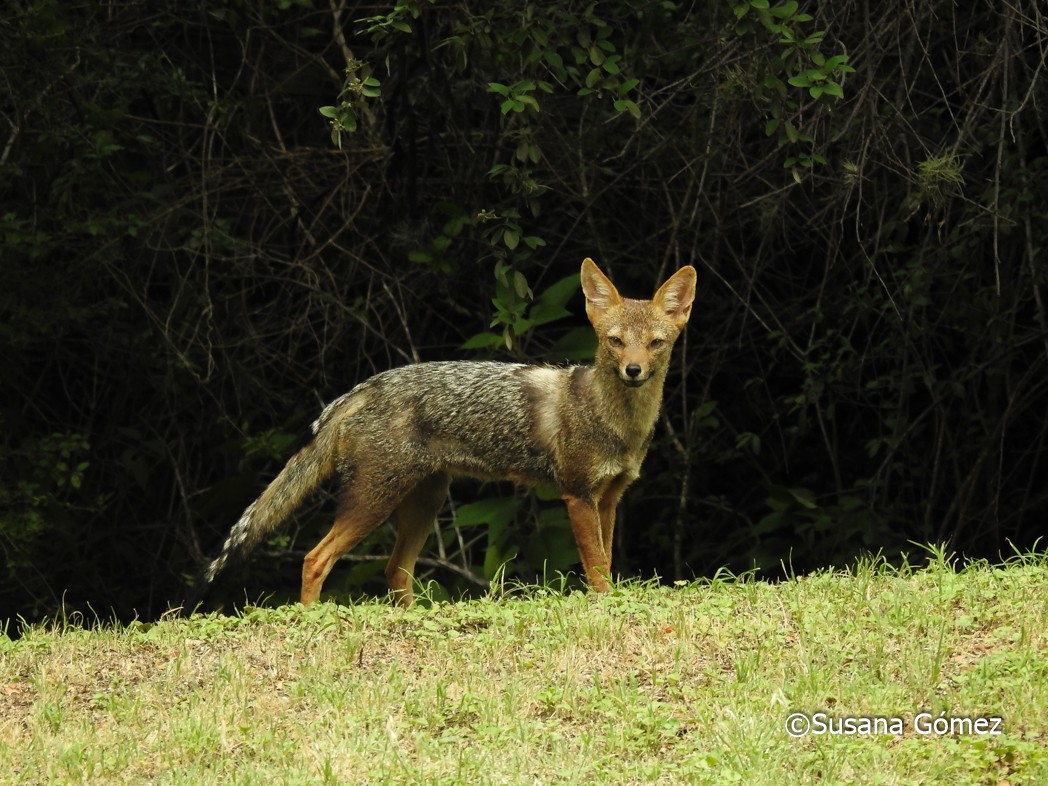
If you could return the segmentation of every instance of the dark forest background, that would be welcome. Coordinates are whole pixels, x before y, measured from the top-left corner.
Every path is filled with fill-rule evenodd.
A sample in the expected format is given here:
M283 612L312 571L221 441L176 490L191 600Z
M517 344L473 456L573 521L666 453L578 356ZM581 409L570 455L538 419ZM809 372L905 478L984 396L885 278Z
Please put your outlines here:
M995 558L1035 546L1046 520L1048 156L1048 11L1039 0L644 1L366 4L340 0L237 2L24 0L4 5L0 32L0 618L34 618L70 610L150 618L177 601L238 516L291 454L323 404L378 370L419 360L490 357L541 362L584 361L591 348L576 278L581 258L592 255L628 294L645 297L680 264L695 263L700 275L698 303L667 384L665 413L641 479L626 496L616 537L616 572L668 580L759 567L765 576L849 563L858 553L882 551L889 559L940 542L962 556ZM423 575L451 595L482 588L508 559L507 577L554 580L577 560L562 505L506 487L466 483L454 486L441 541L431 540ZM242 599L295 597L301 559L331 517L330 494L301 511L229 590ZM391 529L383 526L327 583L334 594L382 593L380 556L391 548Z

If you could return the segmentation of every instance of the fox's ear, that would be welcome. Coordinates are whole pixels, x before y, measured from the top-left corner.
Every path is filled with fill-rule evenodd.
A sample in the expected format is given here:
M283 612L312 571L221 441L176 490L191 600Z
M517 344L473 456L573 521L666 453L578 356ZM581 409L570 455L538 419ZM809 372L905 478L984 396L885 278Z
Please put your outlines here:
M687 264L679 270L659 288L653 298L653 304L666 312L681 329L688 320L695 295L697 275L695 268Z
M596 312L601 312L613 306L621 304L622 299L617 290L612 283L599 269L592 259L587 258L582 262L581 275L581 284L586 300L587 314L592 315Z

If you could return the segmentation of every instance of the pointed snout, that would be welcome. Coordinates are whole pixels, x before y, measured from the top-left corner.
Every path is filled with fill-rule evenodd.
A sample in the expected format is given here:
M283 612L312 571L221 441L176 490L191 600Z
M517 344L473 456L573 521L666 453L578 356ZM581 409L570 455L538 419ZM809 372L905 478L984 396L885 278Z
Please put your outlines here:
M643 384L651 377L650 368L646 368L637 363L628 363L619 367L619 379L626 385L632 387L637 387Z

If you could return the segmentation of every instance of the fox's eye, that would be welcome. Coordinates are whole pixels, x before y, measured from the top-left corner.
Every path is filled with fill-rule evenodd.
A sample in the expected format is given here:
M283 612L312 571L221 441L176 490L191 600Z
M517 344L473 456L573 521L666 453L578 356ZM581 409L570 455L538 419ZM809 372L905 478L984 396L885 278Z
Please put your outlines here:
M624 341L620 337L614 336L609 336L608 341L611 346L615 348L620 348L624 347Z
M652 340L649 344L649 349L657 349L661 347L666 343L664 339L657 338Z

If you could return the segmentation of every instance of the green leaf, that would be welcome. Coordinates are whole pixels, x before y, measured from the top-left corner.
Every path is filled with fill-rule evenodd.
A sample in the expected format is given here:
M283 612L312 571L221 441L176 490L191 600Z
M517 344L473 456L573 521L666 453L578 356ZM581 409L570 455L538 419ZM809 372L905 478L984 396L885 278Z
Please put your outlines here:
M529 317L534 325L542 325L571 314L565 308L577 291L580 284L580 277L577 273L568 276L556 282L541 293L529 312Z
M813 510L819 508L814 500L814 496L813 492L806 488L800 487L786 489L790 496L799 504L803 507L809 510Z
M323 106L318 109L320 114L326 117L331 118L335 118L338 113L338 109L333 106Z
M823 71L826 72L832 71L847 61L847 55L843 54L839 54L826 59L822 66Z
M494 93L508 97L510 94L510 90L508 86L500 83L490 82L488 85L488 92Z
M636 119L640 119L641 113L638 105L630 99L617 99L613 104L615 109L621 112L627 112Z
M763 81L762 85L766 88L770 89L776 92L780 97L785 98L788 92L786 85L783 81L772 75L768 75Z
M736 440L736 447L740 449L745 448L749 448L754 455L759 455L761 447L761 439L757 434L750 432L744 432L739 434Z
M564 308L555 307L545 304L538 303L534 305L529 313L529 327L534 327L556 321L571 316L571 312Z
M513 271L513 284L515 293L517 297L522 299L527 298L533 298L533 293L528 285L526 277L518 271Z
M839 498L838 503L843 511L852 511L860 509L866 505L866 501L862 499L852 496L843 495Z
M582 361L591 359L594 355L596 347L596 338L592 328L587 326L574 328L557 341L548 351L547 356L553 360L559 360Z
M792 18L797 11L799 6L798 0L789 0L789 1L780 6L770 9L773 15L781 19L787 19Z
M533 96L527 95L517 95L517 101L522 107L530 107L538 112L540 108L538 101ZM522 109L517 111L523 111Z
M504 243L509 250L515 250L519 243L520 236L518 232L510 229L504 230L503 239Z
M506 328L513 335L521 336L525 334L533 328L534 324L530 319L521 317L513 320L511 325ZM512 348L511 344L507 343L506 347L511 350Z
M807 510L816 510L819 506L815 501L813 492L807 488L801 487L789 488L777 485L772 485L768 487L769 495L766 499L766 503L771 507L780 510L796 505Z
M696 420L700 420L708 417L712 415L718 406L718 402L714 400L709 400L702 403L696 410L692 412L692 418Z
M824 93L838 98L843 98L843 90L841 86L834 82L826 82L823 86Z
M470 337L466 342L461 345L460 349L493 349L502 346L503 342L502 335L489 332L483 332Z
M458 527L482 525L504 525L510 522L520 507L522 500L518 497L499 497L485 499L459 506L455 513L455 523Z

